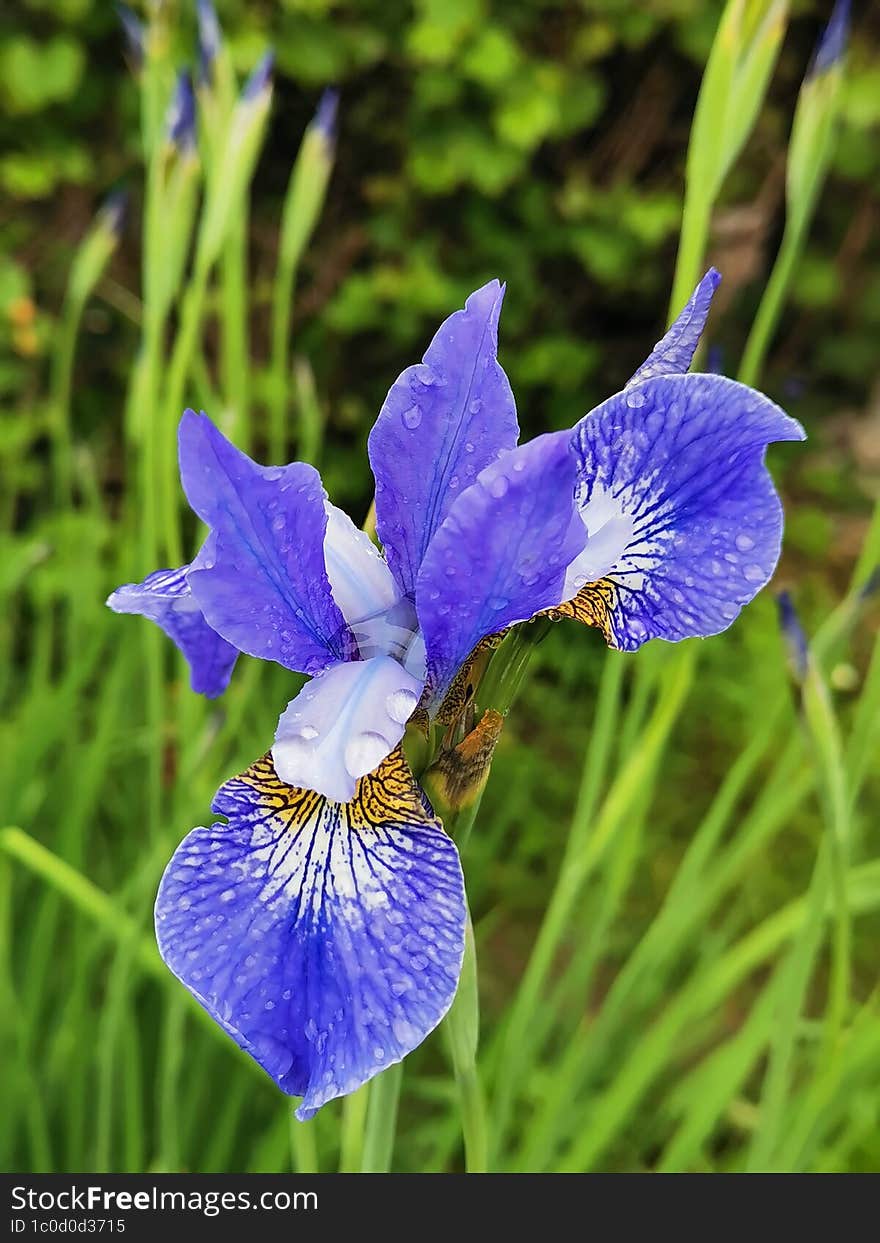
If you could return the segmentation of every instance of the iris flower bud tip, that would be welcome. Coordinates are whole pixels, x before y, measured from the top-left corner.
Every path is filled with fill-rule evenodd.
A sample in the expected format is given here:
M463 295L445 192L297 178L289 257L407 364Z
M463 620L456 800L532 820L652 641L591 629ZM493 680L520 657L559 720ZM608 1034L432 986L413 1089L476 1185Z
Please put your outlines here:
M337 131L338 109L340 95L338 88L326 88L322 95L315 113L314 124L315 128L331 146L335 142Z
M222 41L222 32L216 10L211 0L197 0L198 36L202 71L210 74L210 69L219 52Z
M275 59L275 51L270 48L260 59L244 86L242 97L244 101L254 101L270 88Z
M139 72L143 65L145 53L145 29L143 24L129 7L122 3L117 3L115 7L122 29L126 46L126 51L134 71Z
M861 588L859 592L859 597L860 601L864 602L874 595L880 592L880 566L876 566L870 574Z
M784 590L777 593L777 604L780 627L788 650L788 656L792 671L798 681L803 681L806 675L808 666L808 643L790 593Z
M166 125L167 138L179 152L191 152L195 146L196 124L196 108L192 80L189 72L184 70L179 73L176 88L169 107Z
M807 75L808 80L829 70L842 59L847 47L850 23L850 0L837 0L831 18L820 39L811 65Z
M128 201L128 191L123 188L112 193L107 199L102 210L102 221L117 239L122 236Z

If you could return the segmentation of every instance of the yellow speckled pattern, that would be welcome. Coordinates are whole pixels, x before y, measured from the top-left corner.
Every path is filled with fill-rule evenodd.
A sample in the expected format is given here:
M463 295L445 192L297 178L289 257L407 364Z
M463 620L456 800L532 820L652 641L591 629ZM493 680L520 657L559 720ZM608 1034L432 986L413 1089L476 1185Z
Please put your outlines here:
M500 644L504 637L503 631L484 637L476 646L455 677L437 713L437 721L444 725L454 724L459 718L473 696L475 687L485 671L492 653Z
M271 817L289 829L295 829L305 824L313 817L335 811L341 824L358 831L371 831L385 827L417 824L441 828L440 821L427 814L422 794L401 750L397 748L382 763L377 770L359 780L354 799L346 804L334 804L316 792L287 785L276 774L270 752L256 761L230 785L237 781L251 788L258 796L260 807Z
M616 598L616 587L609 579L602 579L585 585L573 599L548 611L546 615L554 621L566 618L572 618L602 631L609 647L616 647L612 625L612 616Z

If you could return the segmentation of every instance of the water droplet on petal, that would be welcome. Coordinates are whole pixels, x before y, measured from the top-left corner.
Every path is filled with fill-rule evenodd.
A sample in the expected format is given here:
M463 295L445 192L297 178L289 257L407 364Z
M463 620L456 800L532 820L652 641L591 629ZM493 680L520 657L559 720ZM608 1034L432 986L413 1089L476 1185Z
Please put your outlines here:
M762 582L766 577L765 572L760 565L754 564L750 564L745 567L743 571L743 575L746 580L753 583Z
M352 777L358 778L372 772L381 762L391 749L386 739L378 733L367 731L352 737L346 744L344 756L345 767Z
M509 480L503 475L499 475L490 483L489 488L490 493L494 498L499 499L503 498L507 493L509 489Z
M317 738L319 735L319 731L311 725L304 725L299 731L299 736L303 739L308 741Z
M417 406L413 405L405 410L401 416L404 426L411 430L415 429L420 425L422 417L421 412Z
M744 552L748 551L754 547L754 542L753 538L743 533L736 535L735 542L736 546L740 551Z
M386 709L392 720L402 725L406 723L414 710L418 701L416 694L405 688L401 688L388 695L386 702Z
M645 405L646 399L645 395L637 390L634 390L626 395L626 403L629 408L636 409L640 408Z

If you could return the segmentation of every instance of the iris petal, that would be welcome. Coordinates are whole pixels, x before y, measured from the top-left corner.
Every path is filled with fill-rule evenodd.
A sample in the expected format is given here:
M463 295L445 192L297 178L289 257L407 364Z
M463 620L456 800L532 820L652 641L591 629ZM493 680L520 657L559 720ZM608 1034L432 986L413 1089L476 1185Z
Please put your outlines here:
M759 392L720 376L693 374L653 378L622 392L593 411L575 428L574 439L580 461L578 496L581 516L591 536L613 522L626 534L626 545L610 565L600 566L598 553L593 572L602 571L601 581L583 586L579 599L557 611L602 627L611 646L632 651L654 636L674 641L694 636L708 636L724 630L771 577L780 552L783 509L763 460L769 442L804 439L802 427Z
M327 1101L350 1092L415 1048L444 1016L455 994L464 948L465 908L463 878L456 848L430 813L399 750L359 785L356 800L343 806L280 782L268 756L220 788L213 807L229 821L191 832L176 851L163 877L156 903L156 927L160 951L167 965L232 1038L255 1059L286 1093L303 1097L296 1116L306 1121Z
M683 373L687 372L697 348L710 310L714 294L721 280L720 272L711 267L698 284L687 303L662 339L656 345L653 351L629 381L628 386L656 376Z
M427 648L428 682L434 703L440 703L456 674L480 640L559 602L567 566L582 549L587 535L574 507L576 463L568 431L541 436L505 455L483 471L474 485L463 493L436 534L423 562L417 585L416 605Z
M453 314L439 327L420 364L406 369L390 389L369 439L369 456L376 482L377 531L388 557L389 564L404 592L412 597L420 565L431 540L459 495L501 451L515 447L518 435L515 404L507 377L497 361L497 330L504 288L495 280L470 295L464 309Z
M140 583L123 585L113 592L106 602L114 612L143 615L156 623L175 644L189 663L192 689L211 698L219 696L227 688L238 653L236 649L209 626L193 596L187 581L188 565L176 570L160 570L151 574Z
M307 787L342 803L354 797L357 780L377 767L401 740L408 720L417 705L424 684L389 656L378 656L371 659L340 664L308 683L280 716L272 753L278 775L290 785Z
M191 506L213 532L214 538L197 557L188 574L189 585L210 626L242 651L309 675L356 654L355 643L331 594L324 562L323 545L327 521L324 492L317 472L308 464L296 463L283 467L261 467L233 446L205 416L187 410L181 421L179 437L181 478Z
M327 527L324 542L324 554L327 573L334 599L349 626L380 615L393 608L401 597L401 591L381 554L364 531L356 527L346 513L326 501Z

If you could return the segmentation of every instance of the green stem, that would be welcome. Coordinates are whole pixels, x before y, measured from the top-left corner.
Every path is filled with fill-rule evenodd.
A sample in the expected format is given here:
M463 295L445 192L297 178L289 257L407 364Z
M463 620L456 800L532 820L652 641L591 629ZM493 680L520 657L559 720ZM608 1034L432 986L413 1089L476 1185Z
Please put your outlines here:
M237 443L246 449L248 445L249 358L248 333L247 248L248 201L246 196L238 211L234 214L222 259L223 350L222 355L225 397L233 413L232 429Z
M313 1119L303 1123L297 1120L293 1111L290 1111L290 1141L293 1172L303 1174L312 1174L321 1172L317 1151L315 1123Z
M785 230L779 251L750 331L737 378L745 384L754 385L761 374L769 346L777 326L783 303L791 282L795 263L800 253L803 236L803 228L788 226Z
M361 1173L388 1173L391 1168L396 1128L399 1098L403 1073L403 1063L399 1062L383 1072L371 1082L362 1157Z
M289 345L294 289L297 265L286 261L280 256L273 288L272 303L272 335L269 391L270 395L270 418L269 439L272 461L284 461L287 440L286 429L286 416L289 405L288 390L290 376L289 359Z
M358 1090L345 1098L343 1102L343 1112L340 1142L339 1173L355 1173L361 1170L365 1137L365 1128L370 1091L370 1084L366 1083Z

